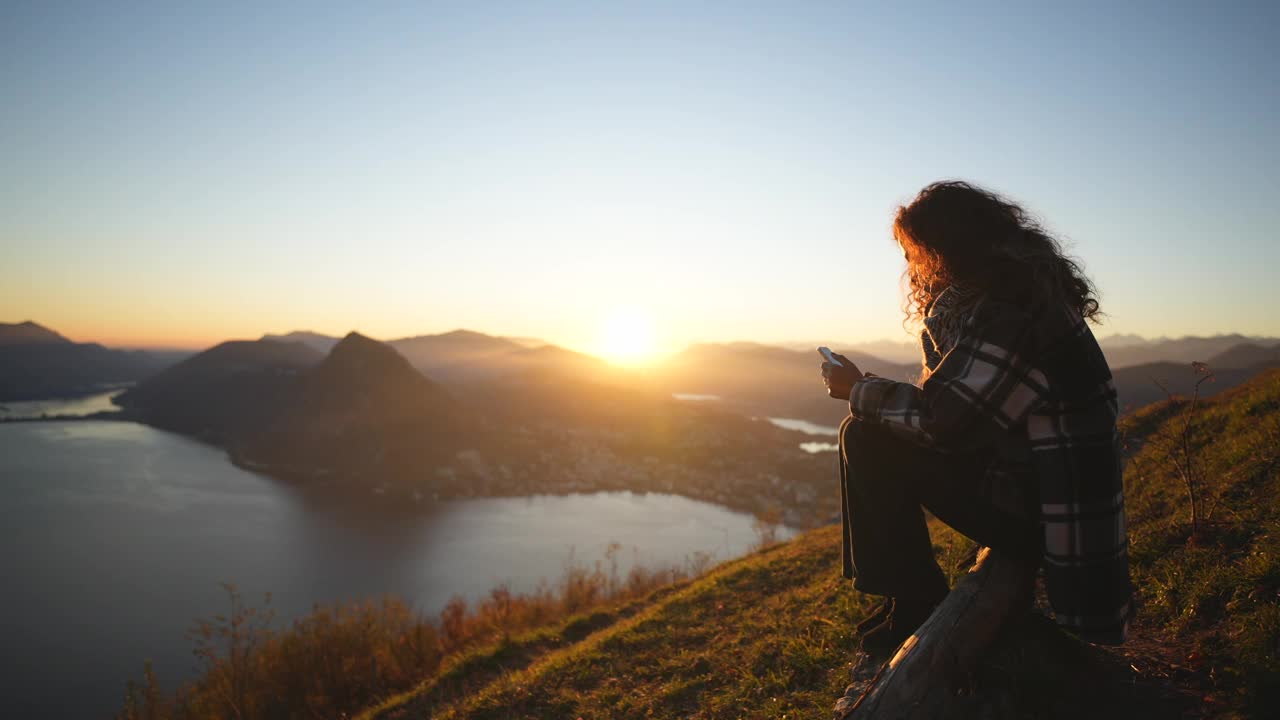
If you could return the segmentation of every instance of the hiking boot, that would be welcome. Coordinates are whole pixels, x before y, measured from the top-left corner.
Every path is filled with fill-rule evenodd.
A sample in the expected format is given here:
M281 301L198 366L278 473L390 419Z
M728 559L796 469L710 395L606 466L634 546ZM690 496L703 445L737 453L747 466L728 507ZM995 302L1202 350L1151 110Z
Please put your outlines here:
M864 634L861 643L862 650L870 655L885 655L892 652L917 630L932 613L945 596L945 593L925 599L911 598L895 598L892 609L885 620Z
M887 619L879 625L872 628L863 635L859 646L863 653L873 656L883 656L887 655L899 646L912 633L903 631L901 625L895 625L891 619Z
M862 635L880 625L888 618L892 611L893 607L893 598L886 597L867 617L855 626L855 635Z

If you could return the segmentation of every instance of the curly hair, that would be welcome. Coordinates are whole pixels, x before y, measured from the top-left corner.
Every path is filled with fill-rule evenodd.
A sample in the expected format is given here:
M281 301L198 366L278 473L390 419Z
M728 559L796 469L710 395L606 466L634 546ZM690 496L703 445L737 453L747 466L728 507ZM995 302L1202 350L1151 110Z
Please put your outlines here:
M1061 301L1092 322L1100 322L1101 311L1095 288L1076 259L1066 256L1059 242L1047 233L1022 207L989 191L963 181L939 181L925 187L909 204L898 208L892 233L906 254L908 290L904 308L909 322L923 317L940 291L953 284L986 292L994 290L1028 300L1035 298Z

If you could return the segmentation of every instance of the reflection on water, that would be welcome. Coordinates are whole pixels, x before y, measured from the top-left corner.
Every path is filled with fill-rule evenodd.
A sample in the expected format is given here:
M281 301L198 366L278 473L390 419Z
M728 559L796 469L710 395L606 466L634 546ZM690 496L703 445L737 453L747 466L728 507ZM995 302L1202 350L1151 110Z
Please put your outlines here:
M839 447L838 444L822 442L804 442L799 445L802 450L814 454L824 452L838 451Z
M63 416L84 416L106 411L115 411L120 409L111 403L111 398L124 391L119 389L78 398L0 403L0 419L18 419Z
M821 425L800 419L769 417L768 421L774 425L785 429L797 431L813 435L823 435L836 436L840 430L836 427Z
M219 581L234 581L250 600L270 590L281 623L308 611L313 604L396 593L426 612L437 612L454 592L474 600L501 581L520 591L560 577L571 554L586 565L601 558L610 541L622 544L618 571L625 574L635 562L653 565L681 564L698 552L710 552L718 562L744 553L756 539L751 516L678 496L626 493L467 500L396 513L309 494L234 467L219 450L182 437L126 422L78 421L0 425L0 575L6 582L0 636L6 639L0 662L7 716L105 716L117 710L125 679L140 672L143 659L152 658L161 682L169 688L192 671L190 644L183 635L193 619L226 611Z

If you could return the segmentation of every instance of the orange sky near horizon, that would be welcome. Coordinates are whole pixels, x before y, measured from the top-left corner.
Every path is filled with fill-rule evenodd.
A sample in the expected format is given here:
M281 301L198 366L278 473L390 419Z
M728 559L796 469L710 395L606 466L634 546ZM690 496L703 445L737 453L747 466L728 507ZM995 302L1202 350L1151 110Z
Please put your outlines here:
M200 316L200 324L196 327L191 316L167 312L144 323L130 323L143 318L128 317L104 321L101 316L91 317L57 313L0 316L0 322L20 322L29 320L55 331L74 342L94 342L113 348L199 351L228 340L255 340L267 334L283 334L294 331L309 331L340 337L352 330L381 341L420 335L433 335L461 329L497 336L540 340L604 358L624 365L641 364L698 342L756 341L761 342L797 342L807 338L734 336L703 338L699 337L676 338L649 313L632 305L606 308L577 324L543 325L551 331L539 332L539 326L500 328L481 325L440 324L435 326L392 323L290 323L284 319L274 320L269 313L251 317L207 314ZM902 331L892 340L910 343L913 338ZM850 339L834 336L829 340L836 343Z

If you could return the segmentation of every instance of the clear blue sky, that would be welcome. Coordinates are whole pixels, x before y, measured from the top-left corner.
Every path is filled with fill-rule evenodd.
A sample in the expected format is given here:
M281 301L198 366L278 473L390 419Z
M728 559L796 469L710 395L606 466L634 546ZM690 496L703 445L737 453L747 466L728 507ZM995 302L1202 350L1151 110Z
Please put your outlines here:
M888 233L892 211L929 180L956 176L989 185L1028 205L1081 256L1102 290L1109 332L1178 335L1233 331L1279 335L1280 121L1280 13L1269 3L730 3L264 3L8 3L0 11L0 203L0 322L34 318L83 341L195 345L304 327L336 334L355 327L382 338L467 327L494 333L535 336L589 350L619 307L649 319L658 343L669 348L695 340L902 339L899 290L901 258Z

